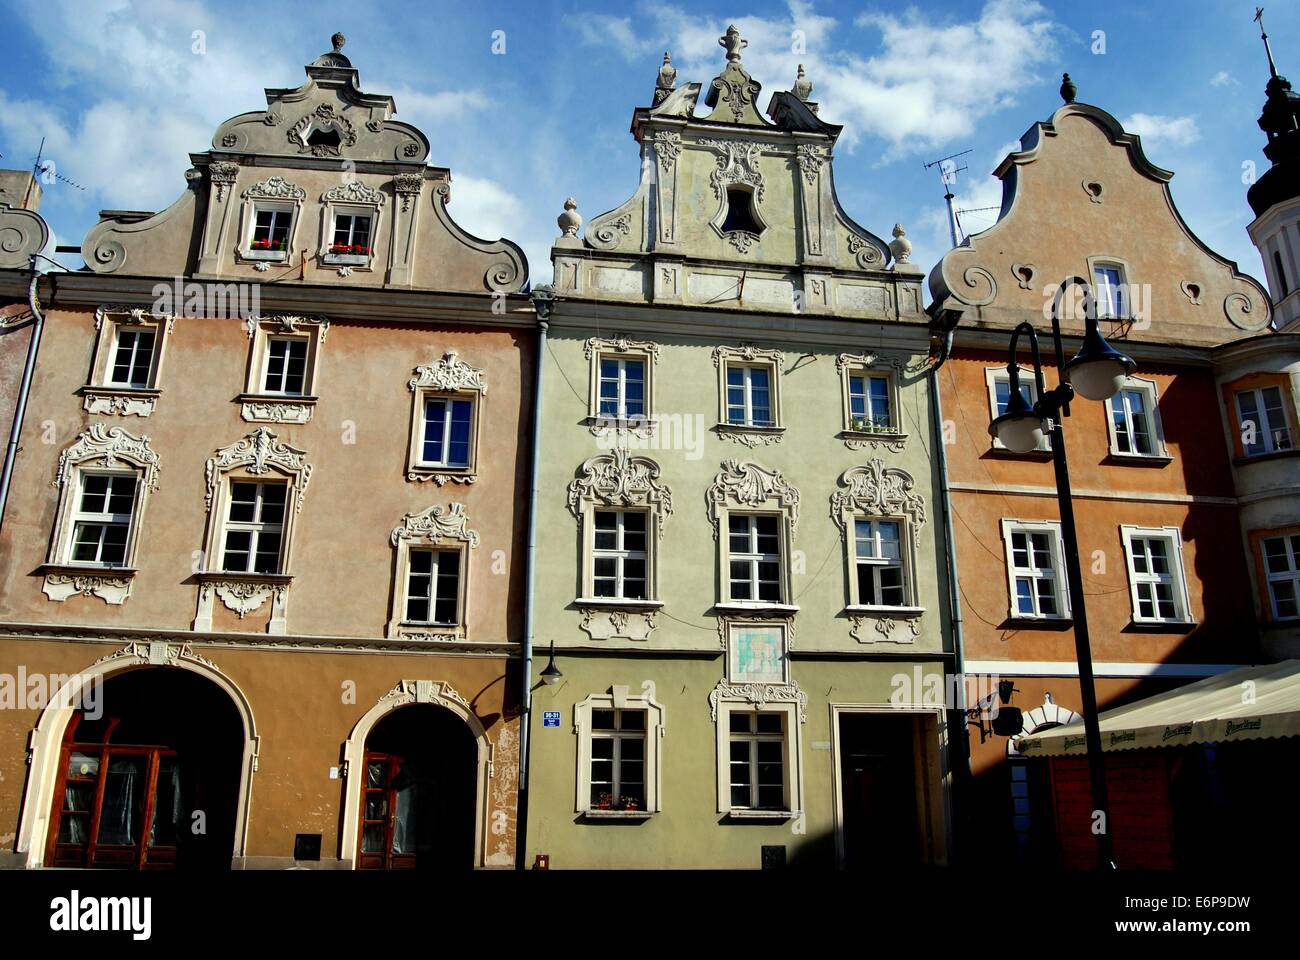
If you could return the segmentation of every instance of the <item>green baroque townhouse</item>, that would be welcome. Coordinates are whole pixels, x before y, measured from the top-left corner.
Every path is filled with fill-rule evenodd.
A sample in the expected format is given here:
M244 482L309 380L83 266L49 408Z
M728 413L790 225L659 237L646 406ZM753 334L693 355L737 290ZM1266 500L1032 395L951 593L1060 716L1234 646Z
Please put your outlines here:
M898 225L889 244L848 218L833 189L834 151L841 128L820 118L802 67L791 91L776 92L760 114L760 87L741 62L745 42L733 26L719 42L727 54L721 73L710 84L681 83L666 54L650 105L634 109L631 131L640 149L640 180L631 198L583 226L575 200L566 201L552 255L556 282L546 308L540 410L535 619L524 864L563 868L849 866L886 857L897 863L947 863L949 827L944 698L936 694L951 660L931 411L929 332L909 243Z

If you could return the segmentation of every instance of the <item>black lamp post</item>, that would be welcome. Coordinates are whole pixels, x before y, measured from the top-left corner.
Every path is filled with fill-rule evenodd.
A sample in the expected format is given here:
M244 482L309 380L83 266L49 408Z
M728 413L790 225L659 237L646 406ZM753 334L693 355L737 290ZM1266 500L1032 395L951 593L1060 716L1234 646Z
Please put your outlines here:
M555 660L555 649L554 640L552 637L550 648L550 656L548 665L540 674L540 678L544 684L549 686L557 683L563 678L563 674L556 665Z
M1051 319L1057 366L1061 382L1050 391L1045 391L1037 333L1028 321L1017 325L1009 346L1009 395L1006 413L994 419L988 430L1013 452L1024 453L1037 448L1046 432L1050 432L1052 457L1057 488L1068 589L1070 596L1094 811L1103 817L1104 830L1097 834L1099 868L1114 869L1108 801L1082 578L1065 445L1061 420L1070 415L1069 404L1076 392L1086 399L1107 401L1116 394L1136 365L1133 360L1110 347L1100 333L1091 288L1085 279L1074 275L1061 283L1053 299ZM1073 284L1084 288L1085 335L1078 354L1067 363L1064 358L1058 312L1064 292ZM1030 338L1038 400L1031 407L1020 394L1017 342L1022 331Z

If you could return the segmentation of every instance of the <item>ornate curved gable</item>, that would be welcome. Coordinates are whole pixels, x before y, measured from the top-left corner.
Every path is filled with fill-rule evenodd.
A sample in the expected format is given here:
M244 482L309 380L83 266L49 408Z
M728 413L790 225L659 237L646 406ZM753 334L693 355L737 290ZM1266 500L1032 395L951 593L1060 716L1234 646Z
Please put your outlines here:
M344 35L334 34L331 49L306 66L306 82L296 88L267 88L267 107L234 116L216 128L209 151L190 155L195 166L185 174L188 188L168 209L154 215L108 211L83 241L83 255L91 271L169 277L194 274L255 282L272 278L385 287L410 287L482 294L519 292L527 284L528 268L522 250L509 240L483 241L457 226L447 208L452 196L450 170L427 166L430 142L418 128L393 118L397 108L391 96L362 91L358 71L343 52ZM329 249L334 214L373 211L366 258L339 259ZM252 228L258 204L293 211L284 255L252 249Z
M1094 261L1120 265L1132 290L1135 321L1107 332L1108 338L1213 345L1267 328L1272 314L1264 288L1194 235L1176 208L1169 186L1173 173L1149 162L1138 135L1127 133L1115 118L1099 107L1070 101L1054 113L1050 121L1036 123L1021 137L1021 149L1007 156L993 173L1003 181L1003 196L999 221L946 254L928 276L935 305L963 312L963 323L1010 327L1025 319L1042 321L1044 304L1061 281L1074 274L1091 280ZM1066 320L1062 329L1082 332L1082 321Z

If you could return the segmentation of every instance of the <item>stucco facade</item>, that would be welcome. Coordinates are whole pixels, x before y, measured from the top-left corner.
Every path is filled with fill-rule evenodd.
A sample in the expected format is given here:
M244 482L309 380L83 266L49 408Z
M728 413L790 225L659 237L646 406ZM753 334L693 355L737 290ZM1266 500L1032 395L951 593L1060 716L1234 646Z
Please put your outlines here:
M182 198L160 214L106 215L83 244L88 271L60 274L42 286L45 328L0 549L0 674L50 678L45 696L7 705L0 768L0 831L13 841L9 864L255 867L509 867L514 864L519 728L517 648L523 632L524 530L535 339L522 252L510 241L482 242L460 231L447 212L451 174L425 164L427 140L392 117L392 98L365 94L336 34L334 48L309 65L302 88L268 91L268 109L223 123L209 151L194 154ZM12 272L2 281L13 296L24 278Z
M764 118L734 30L720 40L728 60L702 107L698 82L678 85L666 57L651 106L633 114L644 177L630 201L591 220L582 239L575 201L566 203L553 253L556 272L542 371L535 676L543 680L551 641L559 682L535 684L530 727L525 862L544 858L551 869L609 866L723 868L856 865L887 851L910 863L945 863L949 854L944 701L921 695L922 677L943 677L950 652L941 570L942 536L933 503L927 319L919 310L920 278L900 227L889 246L850 220L834 199L832 151L839 129L818 118L806 78L772 97ZM903 588L871 598L857 593L855 535L869 538L864 518L883 518L901 533ZM879 377L878 416L854 415L850 395L864 377ZM872 819L860 784L887 769L890 779ZM758 666L751 652L771 640L771 657ZM869 741L880 755L861 759Z

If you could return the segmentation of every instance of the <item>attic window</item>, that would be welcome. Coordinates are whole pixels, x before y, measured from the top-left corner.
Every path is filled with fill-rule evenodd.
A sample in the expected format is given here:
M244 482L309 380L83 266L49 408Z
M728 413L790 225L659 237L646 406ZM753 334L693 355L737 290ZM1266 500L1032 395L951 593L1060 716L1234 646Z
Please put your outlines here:
M739 231L757 235L761 233L763 228L756 218L753 206L753 195L751 191L741 186L728 186L727 191L727 212L721 230L724 234Z
M312 130L306 140L307 146L316 146L333 148L336 152L341 145L341 137L337 130L316 128Z

